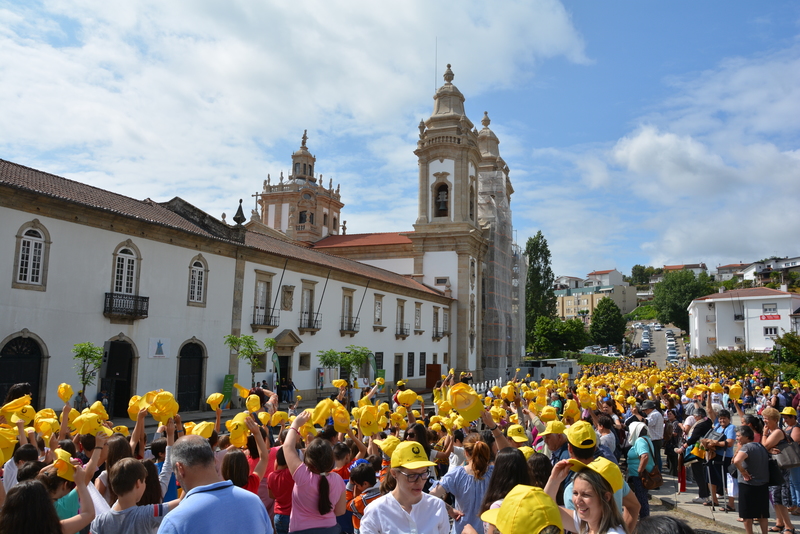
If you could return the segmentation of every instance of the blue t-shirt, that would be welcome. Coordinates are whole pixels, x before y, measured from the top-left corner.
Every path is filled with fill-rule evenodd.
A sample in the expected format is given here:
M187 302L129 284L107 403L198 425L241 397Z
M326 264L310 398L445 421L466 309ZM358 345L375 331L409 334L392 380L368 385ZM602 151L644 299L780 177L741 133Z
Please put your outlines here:
M639 476L638 472L640 461L640 456L645 453L648 454L648 461L645 468L648 472L651 471L654 465L654 448L652 443L649 438L645 436L641 436L636 441L632 447L630 448L627 456L628 474L629 477L634 477Z
M177 486L176 479L174 471L171 475L168 485L167 490L163 497L163 502L169 502L178 498ZM156 462L155 464L158 470L159 474L161 473L164 463L165 462Z
M726 440L733 439L735 446L736 440L736 435L735 426L731 424L724 428L723 428L718 423L714 426L713 430L724 434ZM734 446L729 446L723 451L718 451L717 454L718 456L726 458L732 458L734 451L733 452Z
M480 508L484 496L488 487L494 466L490 465L481 480L477 480L472 475L468 474L462 465L448 471L442 478L440 483L447 491L456 497L456 508L464 513L464 516L455 523L456 534L460 534L467 522L478 532L483 532L483 523L479 515Z

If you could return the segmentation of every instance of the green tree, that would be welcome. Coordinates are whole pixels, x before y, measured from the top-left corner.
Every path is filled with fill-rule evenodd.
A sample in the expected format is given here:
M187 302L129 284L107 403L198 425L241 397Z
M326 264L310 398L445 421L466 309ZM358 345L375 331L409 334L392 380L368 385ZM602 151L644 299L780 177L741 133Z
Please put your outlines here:
M534 352L554 355L558 350L560 346L558 343L559 334L558 329L558 320L552 317L541 316L536 319L534 331L533 340L531 347Z
M560 320L556 318L540 316L536 323L534 342L531 347L535 352L548 354L553 357L558 357L562 351L572 352L580 350L589 344L590 339L582 321L576 318L565 321Z
M647 269L645 266L637 264L632 267L630 280L633 285L641 285L649 283L649 277L647 273Z
M540 230L534 237L528 239L525 252L528 262L528 270L526 288L526 346L533 346L537 321L538 317L546 317L551 318L556 316L556 298L553 291L553 286L555 279L551 266L551 256L547 242Z
M620 309L612 299L605 297L598 302L592 316L589 334L594 342L602 346L614 345L618 345L622 342L626 329L626 322L621 313Z
M274 348L276 342L274 338L265 338L263 350L253 336L247 335L236 336L234 335L226 335L224 339L224 343L228 348L236 353L238 359L247 361L250 366L251 374L251 386L255 386L255 375L257 368L264 367L266 354Z
M715 368L725 376L730 377L742 377L753 372L753 369L759 369L767 378L774 379L778 372L778 368L773 361L773 356L769 354L740 350L715 350L711 355L689 359L689 364L696 366L711 366Z
M75 362L74 367L78 375L81 386L81 391L86 395L86 387L95 383L96 372L101 367L103 360L103 348L95 345L90 342L75 344L72 351L74 355L73 358Z
M782 362L787 362L796 364L800 364L800 336L794 332L790 331L788 332L784 332L783 335L776 337L774 341L775 345L781 347L781 352L780 357Z
M560 324L560 330L562 345L565 351L578 351L589 345L591 339L582 320L577 318L575 318L565 321Z
M327 368L334 368L338 367L347 375L348 391L351 387L351 383L353 375L357 375L367 362L371 353L367 347L350 345L345 350L341 352L330 349L326 351L319 351L318 356L321 366Z
M655 285L653 303L657 311L659 321L666 324L671 323L683 330L689 330L689 317L687 308L693 299L713 293L713 288L707 275L703 272L698 278L692 271L686 270L668 272L665 276L663 281Z

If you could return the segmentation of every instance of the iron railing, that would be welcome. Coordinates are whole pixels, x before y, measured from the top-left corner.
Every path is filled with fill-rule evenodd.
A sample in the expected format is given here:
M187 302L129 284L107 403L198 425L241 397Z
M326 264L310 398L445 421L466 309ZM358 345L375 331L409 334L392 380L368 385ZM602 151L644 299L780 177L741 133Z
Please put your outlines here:
M104 309L103 314L108 317L121 317L133 319L147 318L149 309L149 297L145 297L119 293L105 293Z
M340 323L340 332L351 332L355 333L360 331L360 318L356 318L347 316L342 316Z
M307 330L320 330L322 327L322 316L320 312L315 313L305 312L300 312L300 321L299 328Z
M734 321L743 321L744 319L744 315L742 314L734 314Z
M277 308L270 309L262 308L254 308L253 315L253 325L276 327L280 325L280 310Z
M396 328L396 335L401 336L408 336L410 333L410 324L408 323L397 323Z

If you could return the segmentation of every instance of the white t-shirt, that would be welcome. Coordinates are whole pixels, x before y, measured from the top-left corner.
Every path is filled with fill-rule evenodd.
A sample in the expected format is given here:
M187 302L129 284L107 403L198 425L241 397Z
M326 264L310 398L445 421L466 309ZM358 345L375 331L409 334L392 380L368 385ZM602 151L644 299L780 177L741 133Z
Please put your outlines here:
M405 534L413 532L421 534L448 534L450 530L450 523L445 504L443 500L428 494L423 493L420 502L412 506L411 513L406 512L390 492L371 502L366 508L359 530L360 534Z
M574 532L581 532L581 520L579 519L577 511L573 512L574 528ZM606 532L608 534L625 534L625 529L621 526L609 528Z
M449 458L449 463L450 467L454 467L461 466L465 465L466 461L465 453L463 447L453 446L453 448Z

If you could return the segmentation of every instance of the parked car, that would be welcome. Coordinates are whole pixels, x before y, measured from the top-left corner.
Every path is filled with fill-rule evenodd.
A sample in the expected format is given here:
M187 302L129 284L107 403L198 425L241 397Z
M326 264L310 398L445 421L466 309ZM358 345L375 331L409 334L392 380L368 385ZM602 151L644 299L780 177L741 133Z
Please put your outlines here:
M615 358L619 358L623 356L618 352L609 352L606 356Z
M653 327L655 331L661 331L663 326L657 323Z
M641 358L645 357L648 353L646 349L642 348L641 348L634 350L630 355L634 358Z

